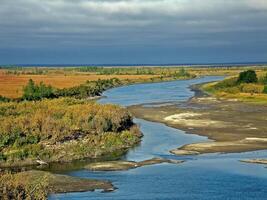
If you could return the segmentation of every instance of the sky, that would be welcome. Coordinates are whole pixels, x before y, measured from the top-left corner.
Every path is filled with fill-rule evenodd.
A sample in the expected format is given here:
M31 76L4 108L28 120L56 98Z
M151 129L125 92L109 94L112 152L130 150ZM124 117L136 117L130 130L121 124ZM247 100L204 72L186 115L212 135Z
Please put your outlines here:
M263 62L267 61L267 0L0 0L0 65L11 64L169 64L200 63L224 63Z

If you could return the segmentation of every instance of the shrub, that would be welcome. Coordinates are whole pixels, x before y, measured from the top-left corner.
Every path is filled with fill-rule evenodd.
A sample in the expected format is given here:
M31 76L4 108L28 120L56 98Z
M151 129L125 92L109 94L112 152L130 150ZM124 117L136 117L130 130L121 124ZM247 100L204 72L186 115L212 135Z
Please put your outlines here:
M0 95L0 102L9 102L11 100L8 98Z
M265 85L267 85L267 72L266 75L261 78L260 82Z
M55 96L58 97L67 97L84 98L96 96L100 96L102 93L104 91L111 88L116 86L121 85L121 84L120 80L116 78L111 78L113 79L104 80L92 81L88 81L84 84L75 87L69 88L59 89L55 91Z
M267 94L267 85L265 85L263 91L264 94Z
M221 81L214 85L214 89L220 90L223 89L232 87L237 86L237 78L228 78L230 79L226 79Z
M250 94L257 93L262 93L262 92L264 88L265 87L261 85L251 84L241 84L240 86L241 92L248 93L252 93Z
M230 87L225 89L224 91L232 94L236 94L240 92L240 88L237 86L233 87Z
M246 70L248 71L241 72L239 75L238 79L238 83L257 83L258 81L257 75L255 71L253 70Z
M6 160L6 156L1 152L0 153L0 161L5 161Z
M183 68L182 68L178 71L177 71L173 74L171 75L174 77L178 78L185 77L186 78L191 77L191 74L188 72Z
M50 86L46 86L42 81L39 85L34 83L34 82L31 78L28 82L28 84L24 87L23 92L23 96L22 98L26 100L39 100L43 98L50 98L54 97L53 88L49 85Z

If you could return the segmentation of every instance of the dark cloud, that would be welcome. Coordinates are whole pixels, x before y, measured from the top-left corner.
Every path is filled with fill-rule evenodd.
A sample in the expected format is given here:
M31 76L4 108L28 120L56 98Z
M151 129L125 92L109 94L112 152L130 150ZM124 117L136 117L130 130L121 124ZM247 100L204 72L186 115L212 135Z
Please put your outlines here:
M150 63L157 62L161 63L200 62L262 61L267 60L267 0L261 0L42 0L18 0L14 1L6 0L0 0L0 63L114 63Z

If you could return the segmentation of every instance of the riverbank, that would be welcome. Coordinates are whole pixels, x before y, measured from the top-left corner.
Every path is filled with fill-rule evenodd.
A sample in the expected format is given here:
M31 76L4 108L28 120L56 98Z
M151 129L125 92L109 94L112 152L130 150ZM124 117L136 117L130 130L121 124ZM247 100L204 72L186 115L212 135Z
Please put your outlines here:
M9 102L0 102L0 174L0 198L11 199L46 199L48 194L57 193L92 191L96 189L102 189L105 191L112 191L115 189L109 181L99 181L88 179L81 179L49 173L41 171L32 171L31 169L40 167L48 169L51 164L59 163L63 165L68 162L85 159L100 159L108 155L110 160L115 159L140 142L142 135L138 126L134 124L132 116L126 109L116 105L109 104L105 105L99 104L94 101L84 100L80 100L73 98L60 98L56 99L46 99L39 101ZM20 172L29 169L30 171ZM3 173L1 171L9 171Z
M52 162L67 162L87 158L97 158L120 151L125 151L140 142L142 135L139 129L133 122L132 115L124 108L114 105L102 105L93 101L83 100L79 100L72 98L59 98L61 99L45 100L39 101L14 102L0 103L0 151L0 167L20 167L28 165L48 164Z
M106 192L114 191L116 189L109 181L105 181L90 179L85 179L72 177L65 175L53 174L48 172L32 170L14 174L8 173L0 173L0 195L1 199L5 199L9 200L14 199L47 199L48 194L58 193L77 192L81 192L99 190Z
M158 104L130 106L128 109L132 112L135 117L145 119L151 121L164 123L169 126L183 130L189 133L205 136L214 141L199 143L185 145L177 149L171 150L171 153L179 155L210 153L225 153L250 151L266 149L267 143L267 135L266 118L267 106L263 105L248 104L233 100L228 100L212 97L206 94L204 95L195 88L197 95L186 102L171 103L173 105L157 106Z

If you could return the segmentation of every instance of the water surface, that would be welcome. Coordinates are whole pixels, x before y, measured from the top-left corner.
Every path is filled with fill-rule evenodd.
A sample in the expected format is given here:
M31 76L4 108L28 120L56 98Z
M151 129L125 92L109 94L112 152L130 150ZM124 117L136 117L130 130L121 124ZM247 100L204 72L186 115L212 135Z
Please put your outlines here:
M207 141L206 137L188 134L183 131L165 126L164 124L146 121L141 119L135 119L135 123L139 124L144 136L140 145L129 151L122 159L133 160L138 161L155 157L161 157L175 159L183 159L187 162L178 165L172 164L162 164L143 167L127 171L119 172L92 172L85 170L79 170L64 172L70 175L85 178L90 178L110 180L119 189L111 193L91 192L77 193L59 194L51 196L50 199L81 199L108 200L112 199L147 200L163 199L163 200L186 199L218 199L222 200L229 199L267 199L267 169L263 166L244 163L238 161L243 158L267 157L267 151L259 151L244 153L220 154L209 154L198 156L185 156L183 157L171 155L168 150L190 143L202 141ZM114 103L126 106L147 103L184 101L193 96L193 92L189 90L189 85L221 79L223 77L205 77L199 79L147 84L140 84L115 88L104 93L105 97L98 102L103 103Z

